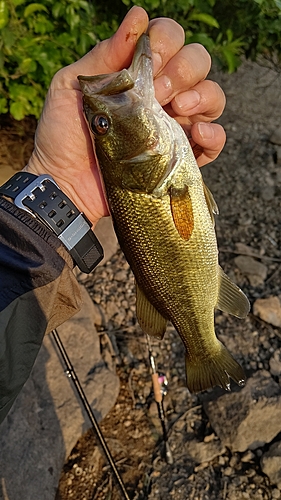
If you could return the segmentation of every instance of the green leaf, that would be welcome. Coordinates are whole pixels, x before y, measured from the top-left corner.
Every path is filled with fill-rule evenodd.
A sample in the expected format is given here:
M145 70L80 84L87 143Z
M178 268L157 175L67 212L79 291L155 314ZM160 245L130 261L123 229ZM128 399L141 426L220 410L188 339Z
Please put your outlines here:
M9 17L9 13L7 5L5 0L0 0L0 30L4 28L8 22Z
M193 35L186 40L187 43L197 43L202 44L210 53L214 49L215 45L214 41L205 33L199 33L194 35Z
M19 69L22 74L26 74L35 71L37 66L35 61L31 58L26 58L22 60L19 66Z
M55 19L58 19L60 15L61 16L64 11L64 5L62 3L58 2L57 2L53 5L52 10L52 15L53 15Z
M222 52L226 60L228 68L228 72L231 73L232 73L236 70L238 65L237 63L237 59L233 51L226 47L222 47Z
M7 113L8 112L7 99L3 97L1 97L0 100L0 114L5 113Z
M217 21L214 17L210 15L205 13L201 13L191 12L192 13L188 16L188 20L191 21L197 21L202 22L210 26L217 28L219 28L219 25Z
M25 3L26 3L26 0L11 0L14 6L16 7Z
M45 5L38 3L31 3L25 8L24 13L24 18L28 17L29 16L35 12L42 11L46 11L44 12L48 13L48 9L45 6Z
M20 121L21 120L28 114L28 110L26 108L25 103L21 102L13 102L10 106L10 112L11 114L15 119Z
M2 40L4 44L4 48L6 53L8 53L8 55L11 55L10 50L14 45L17 37L15 32L14 32L6 27L2 30L1 34Z

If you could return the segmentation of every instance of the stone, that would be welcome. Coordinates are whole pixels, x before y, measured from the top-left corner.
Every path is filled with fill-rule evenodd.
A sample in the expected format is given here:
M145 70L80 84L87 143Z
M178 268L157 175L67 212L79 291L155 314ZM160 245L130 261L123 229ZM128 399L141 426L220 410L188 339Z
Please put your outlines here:
M119 247L116 235L113 227L112 218L110 217L104 217L96 224L94 231L103 248L104 252L104 258L99 265L102 265L110 259L116 252Z
M274 198L275 194L275 186L263 186L261 190L261 196L264 201L270 201Z
M272 356L269 361L270 371L273 376L280 376L281 374L281 350L279 349L277 349Z
M264 299L258 299L254 302L253 307L253 314L259 317L263 320L277 327L281 327L281 303L279 297L276 296L272 296Z
M252 286L257 286L263 284L266 278L267 274L267 266L266 266L251 256L240 255L233 260L241 272L243 274L247 277L249 281Z
M281 146L281 128L277 128L272 134L269 140L270 140L270 142L274 144L279 145Z
M262 370L255 373L253 377L249 378L244 388L237 392L222 395L215 400L205 400L203 405L212 427L224 446L229 447L232 451L245 452L247 449L254 450L261 447L266 443L270 443L281 430L281 421L280 417L281 405L281 389L277 383L273 380L269 372Z
M246 463L253 461L255 459L255 455L251 450L247 450L243 455L241 458L241 462Z
M281 441L278 441L270 446L269 450L263 455L260 462L262 471L269 477L270 481L273 485L277 485L278 489L281 489Z
M204 463L210 462L215 458L225 453L226 449L218 438L214 440L209 442L200 442L195 440L189 441L185 444L186 455L199 464Z
M259 257L259 253L256 249L241 242L236 242L235 245L236 251L240 253L242 255L256 256Z
M3 490L9 500L24 499L54 500L60 474L65 460L83 433L91 427L88 417L83 409L70 379L65 375L63 363L57 353L57 349L51 334L46 336L30 376L9 414L0 427L0 475ZM108 367L102 357L99 338L94 325L92 302L86 290L81 286L83 301L82 310L58 329L59 334L96 417L99 421L108 413L116 401L119 390L119 379L115 373L113 365ZM1 481L0 483L0 499L1 495Z

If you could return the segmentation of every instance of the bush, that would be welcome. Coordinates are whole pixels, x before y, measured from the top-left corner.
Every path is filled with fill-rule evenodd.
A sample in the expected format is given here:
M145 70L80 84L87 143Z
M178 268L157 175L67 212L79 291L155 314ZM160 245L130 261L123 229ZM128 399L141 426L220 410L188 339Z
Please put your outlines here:
M93 31L93 21L95 14L92 4L84 0L41 0L37 3L31 3L27 0L0 0L0 114L8 111L19 121L27 115L39 116L41 111L47 89L54 73L62 67L71 63L84 54L97 42L97 38Z
M18 121L28 115L39 117L47 89L55 72L62 67L73 62L84 54L98 41L108 37L115 31L129 8L135 4L143 6L149 13L150 17L164 16L171 17L178 21L185 29L187 43L194 42L202 43L221 67L231 72L235 71L240 63L243 54L254 59L260 54L270 57L277 54L279 63L281 51L281 0L176 0L112 0L94 4L86 0L39 0L35 3L25 0L0 0L0 113L10 112Z

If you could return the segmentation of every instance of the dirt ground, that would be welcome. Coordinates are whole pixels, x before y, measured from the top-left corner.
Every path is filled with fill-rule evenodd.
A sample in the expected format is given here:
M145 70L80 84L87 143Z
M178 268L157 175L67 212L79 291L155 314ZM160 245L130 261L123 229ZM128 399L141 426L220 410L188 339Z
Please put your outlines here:
M110 260L87 277L80 277L94 301L104 314L107 323L99 325L101 344L106 347L110 342L121 383L120 395L113 409L101 423L101 428L132 500L187 500L229 500L281 498L281 491L261 472L259 459L264 450L252 454L248 460L239 453L232 453L228 449L208 463L195 463L183 452L192 433L197 440L206 441L214 434L203 408L201 395L189 395L185 385L184 349L174 329L170 326L163 342L152 341L152 349L157 361L158 370L165 373L169 384L164 403L173 463L168 465L165 460L161 426L153 397L146 339L136 322L133 276L120 250ZM280 294L281 249L280 210L281 180L281 147L270 141L277 131L281 137L281 74L261 64L245 62L234 75L227 75L213 70L212 76L223 88L227 97L227 109L220 120L227 132L227 143L220 157L211 165L203 168L203 178L215 197L220 210L216 223L221 265L226 273L244 290L252 304L256 299ZM107 463L104 459L91 430L81 436L63 468L56 500L117 500L122 498ZM269 360L273 352L280 348L280 329L263 322L250 313L246 320L239 320L217 311L216 316L216 331L219 337L244 368L248 376L258 370L269 369ZM20 169L27 160L32 149L32 140L35 124L31 119L17 124L1 120L0 125L0 172L8 164ZM240 243L249 246L266 268L266 275L256 283L250 282L234 260L241 251ZM188 417L188 427L181 422Z

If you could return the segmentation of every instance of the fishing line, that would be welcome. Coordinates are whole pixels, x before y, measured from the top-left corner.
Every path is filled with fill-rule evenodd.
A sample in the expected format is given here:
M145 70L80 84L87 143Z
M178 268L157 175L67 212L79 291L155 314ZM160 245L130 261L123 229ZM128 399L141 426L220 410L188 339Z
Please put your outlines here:
M165 415L163 401L165 392L164 391L164 378L159 375L157 371L156 366L155 358L153 354L152 349L150 337L146 334L149 355L149 359L152 375L152 381L154 396L157 405L158 413L159 418L161 423L163 436L164 446L165 460L169 465L173 464L173 458L170 447L168 441L168 434L167 432Z
M98 439L105 455L109 463L118 485L120 489L125 500L131 500L128 494L122 479L119 473L113 458L108 447L98 423L87 398L84 392L77 375L61 340L57 330L56 329L52 331L53 337L62 358L66 367L65 372L68 377L72 379L78 395L85 409Z

